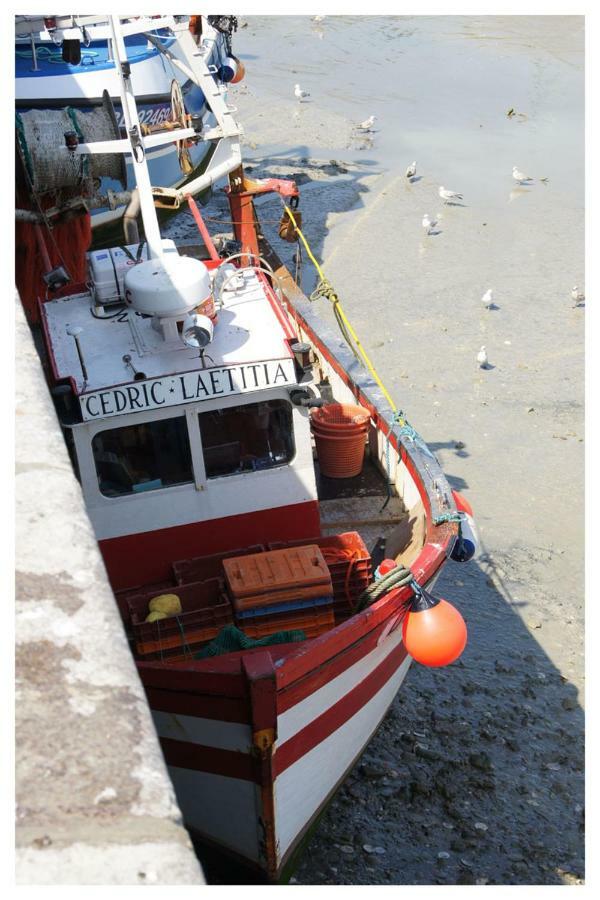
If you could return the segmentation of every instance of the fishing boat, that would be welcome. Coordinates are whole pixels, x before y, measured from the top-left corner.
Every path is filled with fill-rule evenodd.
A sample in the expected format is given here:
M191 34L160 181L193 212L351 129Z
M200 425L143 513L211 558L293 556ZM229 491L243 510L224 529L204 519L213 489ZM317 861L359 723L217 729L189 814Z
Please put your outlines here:
M33 145L28 154L43 152L35 143L36 131L69 127L75 129L83 140L118 137L125 124L120 102L117 76L110 50L110 29L106 16L90 15L34 16L17 15L15 36L16 110L25 165L28 161L27 142ZM149 132L186 113L202 120L205 128L214 124L203 90L177 65L186 59L177 55L173 58L158 50L151 41L160 39L163 49L177 54L179 44L168 28L171 17L153 16L149 17L130 17L122 25L141 126ZM243 77L243 66L232 52L232 35L238 25L234 16L185 16L195 42L216 82L224 86ZM112 166L105 166L94 184L81 184L84 199L92 213L91 224L94 229L121 219L124 211L118 192L131 190L135 185L132 166L125 157L112 157ZM205 141L184 146L168 145L148 150L148 162L152 183L177 188L194 175L202 164L209 146ZM46 190L57 188L56 173L46 172Z
M142 136L119 18L111 18L111 39L128 136L113 152L128 152L136 179L145 233L143 241L88 253L88 278L80 283L51 283L36 311L51 394L135 658L183 817L190 834L274 882L286 879L312 826L373 736L400 687L413 658L434 666L457 659L467 639L463 620L453 606L429 592L448 559L465 560L473 555L476 538L469 504L449 486L435 456L392 401L359 343L336 297L336 312L350 346L326 326L261 232L252 199L274 192L282 201L281 236L296 242L302 235L297 184L281 179L250 180L240 164L239 129L219 91L205 91L217 123L211 164L193 186L196 192L225 179L234 231L215 240L187 189L162 192L150 184L146 154L148 139ZM173 205L188 203L199 228L198 243L183 248L161 238L155 208L166 196ZM61 151L75 159L107 148L65 141ZM210 76L200 57L190 60L190 73L202 87ZM193 137L192 127L153 135L163 141Z

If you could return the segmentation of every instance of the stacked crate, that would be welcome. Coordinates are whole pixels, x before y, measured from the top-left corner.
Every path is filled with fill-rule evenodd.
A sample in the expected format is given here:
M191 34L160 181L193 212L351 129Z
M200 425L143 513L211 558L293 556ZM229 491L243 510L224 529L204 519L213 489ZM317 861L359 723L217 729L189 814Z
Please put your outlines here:
M313 544L224 559L223 566L229 594L232 599L237 625L250 637L259 638L286 630L302 630L308 638L316 637L335 625L333 605L333 587L330 573L320 548Z
M347 532L336 535L322 536L311 539L311 543L319 547L328 566L331 577L334 597L334 610L336 622L342 621L352 614L359 596L372 581L371 555L358 532ZM308 544L304 541L280 542L269 544L269 549L290 548Z

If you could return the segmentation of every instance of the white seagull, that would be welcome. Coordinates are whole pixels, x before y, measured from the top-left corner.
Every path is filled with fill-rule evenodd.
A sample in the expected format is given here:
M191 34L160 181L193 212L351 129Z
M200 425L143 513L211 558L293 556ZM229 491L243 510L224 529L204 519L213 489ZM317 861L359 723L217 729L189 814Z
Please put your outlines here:
M428 214L424 214L422 221L422 226L426 231L429 235L438 224L437 220L430 218Z
M405 174L407 178L411 178L415 176L416 175L416 171L417 165L416 161L413 161L408 167Z
M441 199L446 203L451 200L456 200L454 199L462 200L463 196L462 194L445 189L443 186L440 186L438 192Z
M316 15L312 17L312 21L318 23L324 20L327 17L324 15Z
M573 286L571 293L571 298L577 306L585 301L585 295L583 292L579 291L578 286Z
M531 176L525 174L518 170L516 166L513 166L512 175L514 180L521 184L525 182L529 182L532 181Z
M356 127L361 130L366 131L370 131L376 119L376 115L371 115L370 117L359 124Z
M483 344L476 357L479 367L485 369L488 367L488 358L485 346Z
M298 83L297 85L296 83L294 91L295 96L300 102L304 98L310 96L310 93L301 89Z
M493 304L493 293L492 289L488 289L484 294L481 299L483 306L488 309L492 308Z

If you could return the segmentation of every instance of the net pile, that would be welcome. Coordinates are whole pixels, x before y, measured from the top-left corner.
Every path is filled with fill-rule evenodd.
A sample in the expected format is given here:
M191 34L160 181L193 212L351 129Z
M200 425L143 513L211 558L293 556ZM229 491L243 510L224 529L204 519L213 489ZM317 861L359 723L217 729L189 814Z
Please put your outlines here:
M80 142L111 140L119 136L112 110L103 105L83 113L70 107L56 110L36 109L17 114L17 130L19 147L34 190L38 194L66 189L75 189L85 196L93 196L96 192L101 178L106 177L116 180L125 188L124 159L121 154L75 155L66 151L64 134L68 131L76 131Z

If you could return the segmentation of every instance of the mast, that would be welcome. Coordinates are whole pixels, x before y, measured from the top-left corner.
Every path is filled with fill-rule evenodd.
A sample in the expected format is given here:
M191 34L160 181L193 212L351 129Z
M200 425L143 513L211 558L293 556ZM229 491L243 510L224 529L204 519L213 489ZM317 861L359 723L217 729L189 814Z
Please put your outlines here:
M142 217L150 258L163 258L162 244L156 212L154 204L145 148L142 138L136 101L131 82L131 68L127 58L127 51L120 27L120 20L118 16L110 15L111 40L120 93L123 112L130 144L130 149L139 196Z

